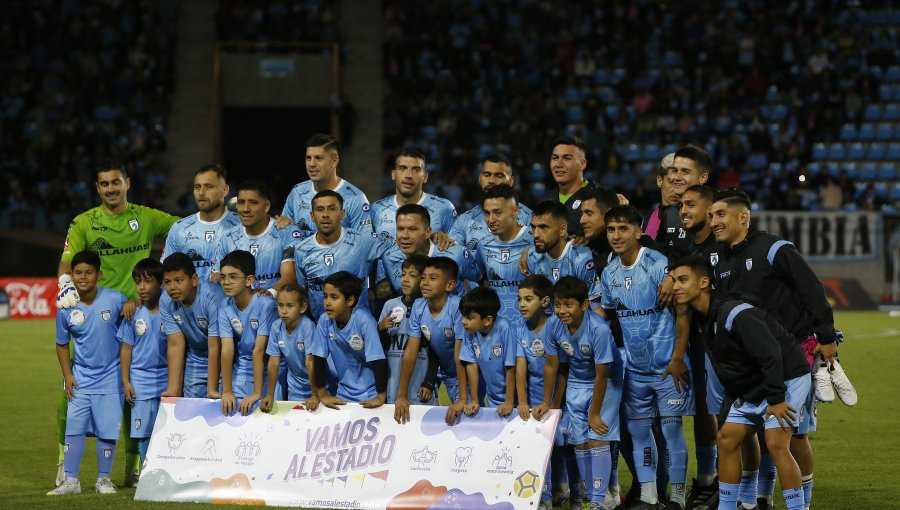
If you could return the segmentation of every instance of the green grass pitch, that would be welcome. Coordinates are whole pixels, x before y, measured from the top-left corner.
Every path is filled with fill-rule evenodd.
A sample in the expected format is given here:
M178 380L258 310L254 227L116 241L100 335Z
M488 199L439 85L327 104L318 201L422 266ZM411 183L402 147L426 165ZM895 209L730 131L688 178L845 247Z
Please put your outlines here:
M813 509L882 509L900 508L895 492L900 468L900 428L897 424L900 401L897 397L897 369L900 364L900 319L876 312L836 313L836 323L845 333L847 341L841 349L843 364L860 393L860 401L853 409L837 403L819 406L819 432L812 436L816 459ZM4 417L0 422L0 508L57 508L71 510L108 507L125 508L184 508L184 505L133 502L134 489L120 489L118 494L100 497L92 491L97 469L93 440L88 441L80 477L85 494L53 499L44 495L53 485L57 457L55 411L61 388L61 377L53 346L53 321L0 321L0 402ZM123 451L119 447L113 471L113 483L122 484ZM692 444L691 421L686 421L688 440ZM622 468L623 486L627 488L627 469ZM693 475L695 468L692 454L688 477ZM783 509L780 494L776 492L776 506Z

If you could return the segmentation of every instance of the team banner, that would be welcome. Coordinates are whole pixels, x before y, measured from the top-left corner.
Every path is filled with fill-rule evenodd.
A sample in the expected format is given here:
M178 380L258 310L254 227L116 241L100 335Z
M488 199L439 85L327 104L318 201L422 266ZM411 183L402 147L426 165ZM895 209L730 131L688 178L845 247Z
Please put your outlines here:
M350 403L338 410L321 408L312 413L296 402L278 402L271 413L255 412L248 416L223 416L220 400L163 398L154 428L146 461L135 496L135 500L364 509L480 509L503 510L536 509L560 414L554 409L541 421L520 419L516 413L501 419L493 408L483 408L473 417L463 417L460 423L449 428L444 421L446 407L411 406L411 422L401 426L393 419L394 407L388 404L373 410Z
M810 263L854 262L872 260L881 256L880 240L882 233L881 217L879 213L863 212L808 212L762 211L753 213L751 220L755 228L781 237L792 242Z

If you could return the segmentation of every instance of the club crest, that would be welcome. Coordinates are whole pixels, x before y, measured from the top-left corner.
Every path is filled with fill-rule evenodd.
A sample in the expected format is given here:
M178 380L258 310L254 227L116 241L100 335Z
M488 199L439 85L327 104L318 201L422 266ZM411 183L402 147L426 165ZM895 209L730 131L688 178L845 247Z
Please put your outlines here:
M255 257L258 255L259 251L259 245L250 245L249 250L251 254Z
M751 258L747 258L745 261L745 266L748 271L750 271L752 268L753 263L753 259Z
M710 264L715 267L717 264L719 259L717 254L719 253L715 252L710 254Z
M451 327L445 327L443 331L446 338L452 338L454 334L453 332L453 328Z
M625 277L624 280L625 289L627 290L631 290L632 288L632 277Z
M210 242L212 242L215 236L215 231L205 231L205 241L209 243Z
M580 206L582 202L582 200L578 199L573 202L572 207L573 210L577 210Z
M510 251L507 249L503 249L505 250L501 250L501 262L508 262L510 257Z
M327 266L332 266L334 263L334 255L332 254L325 254L324 257L324 264Z
M552 278L555 282L556 281L559 279L560 275L560 269L558 268L552 268Z
M206 317L198 317L197 320L198 324L200 328L205 330L208 329L208 321Z
M128 223L129 227L134 231L137 231L139 228L139 223L137 219L130 219Z
M476 359L480 358L480 353L481 355L479 344L473 340L472 345L473 351Z
M492 351L491 351L493 356L498 358L501 357L502 353L503 353L503 349L501 344L496 344L492 346Z
M431 333L429 328L425 325L421 325L421 329L422 335L425 339L430 341L431 339Z
M591 345L586 343L581 343L580 345L580 349L583 355L590 355L591 353Z
M296 342L296 347L298 351L303 352L305 351L305 342L301 340Z
M134 424L135 430L139 430L140 429L142 424L142 420L138 418L134 420Z
M255 330L258 329L259 325L259 320L254 318L251 318L249 322L251 327L251 329Z
M101 317L103 321L109 321L111 317L111 311L109 310L105 310L101 311Z
M241 321L237 317L233 317L230 319L230 323L234 332L238 335L242 335L243 329Z

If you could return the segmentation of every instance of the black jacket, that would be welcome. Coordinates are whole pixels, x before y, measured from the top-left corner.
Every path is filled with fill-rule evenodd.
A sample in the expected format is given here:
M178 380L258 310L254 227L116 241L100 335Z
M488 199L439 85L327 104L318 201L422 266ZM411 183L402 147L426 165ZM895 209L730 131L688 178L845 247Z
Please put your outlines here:
M741 299L730 299L712 304L706 323L705 339L712 364L718 377L729 396L757 404L764 400L771 404L778 404L784 401L786 389L785 381L810 374L810 367L796 339L766 312Z

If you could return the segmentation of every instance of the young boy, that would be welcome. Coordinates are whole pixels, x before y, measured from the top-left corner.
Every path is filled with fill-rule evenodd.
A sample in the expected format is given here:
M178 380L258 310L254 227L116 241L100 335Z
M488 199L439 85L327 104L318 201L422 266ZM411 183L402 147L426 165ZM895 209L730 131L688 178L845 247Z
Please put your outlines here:
M346 271L340 271L327 277L324 282L324 312L318 321L308 353L312 358L312 369L311 377L314 383L314 393L322 404L332 408L350 402L357 402L366 408L377 408L385 403L388 374L388 367L378 333L375 319L365 307L356 306L363 288L361 279ZM340 381L335 396L329 395L325 388L325 374L329 373L327 362L330 357ZM309 407L313 410L318 404L314 402Z
M496 407L498 415L505 417L512 413L515 399L515 360L517 328L498 315L501 304L496 292L487 287L477 287L462 297L459 305L465 336L459 354L459 359L466 372L470 399L463 412L470 416L476 413L482 403L479 398L479 376L484 378L486 390L486 403L488 407Z
M810 391L809 366L796 338L764 311L745 300L727 298L711 305L712 268L703 257L693 256L679 263L673 269L676 303L687 305L706 319L707 347L716 372L727 393L737 399L729 411L717 437L719 468L719 509L733 510L738 500L742 471L741 442L759 428L763 428L766 446L776 466L787 510L802 510L805 500L800 469L790 450L791 437L799 428L802 410Z
M428 257L417 254L409 254L402 264L402 272L400 280L401 296L389 300L385 303L378 322L378 327L389 366L389 375L387 391L387 403L392 404L396 403L405 346L408 338L407 330L410 312L414 303L421 296L420 283ZM420 345L408 388L407 395L408 400L424 404L433 405L435 399L434 384L437 368L437 358L427 345Z
M604 508L612 466L610 442L619 440L619 409L622 397L624 374L624 363L608 326L600 316L589 311L588 284L574 277L568 276L560 279L553 288L554 312L560 323L547 333L546 354L551 367L558 362L552 358L564 355L568 357L569 370L566 386L566 412L568 416L567 439L575 448L576 459L581 476L585 483L585 492L591 509ZM534 411L535 417L542 417L551 403L552 389L545 385L543 401ZM555 378L556 374L551 369L546 378Z
M72 308L58 310L56 324L56 352L65 381L65 390L68 403L64 456L65 480L61 485L46 494L51 496L81 493L78 473L85 446L86 433L91 432L97 436L98 478L94 489L101 494L115 493L116 489L109 478L122 419L124 401L119 368L119 349L116 333L120 320L120 312L127 299L121 292L96 286L102 275L100 258L95 252L81 251L74 255L71 262L73 282L81 301ZM69 342L74 342L74 360L70 359Z
M218 309L225 296L220 285L209 281L201 280L195 271L195 265L189 256L183 253L173 253L163 260L163 283L166 291L160 298L160 315L168 342L168 385L162 396L194 398L221 398L218 389L220 344L218 330Z
M316 325L306 314L309 304L306 289L294 283L289 283L281 288L276 299L279 318L272 325L265 353L269 356L268 365L268 388L267 393L260 402L260 409L265 412L270 412L275 396L275 388L282 357L286 360L288 372L287 381L287 399L291 401L305 401L311 397L311 388L308 371L306 367L306 344L312 340Z
M126 400L132 407L129 436L137 440L142 466L145 461L153 427L159 407L161 394L166 390L168 380L167 359L167 339L162 322L159 306L163 276L163 265L155 259L148 258L140 261L135 266L132 273L138 295L142 303L131 320L124 321L118 330L117 337L120 342L120 360L122 383Z
M232 415L236 409L236 399L241 399L239 411L246 416L265 392L264 354L272 324L276 319L276 303L271 297L258 295L253 289L255 269L255 260L251 252L236 250L223 257L220 267L222 289L228 298L221 302L218 318L221 346L222 408L225 415ZM208 384L214 384L212 379Z
M465 388L466 375L459 365L459 353L464 335L459 306L460 298L451 294L456 285L458 274L458 266L452 259L445 257L430 257L425 265L420 285L422 297L414 301L409 320L407 344L404 351L397 398L395 405L395 419L400 423L409 422L409 382L414 369L422 340L436 354L443 377L443 382L452 403L447 412L448 423L459 418L465 405L465 391L459 392L460 387Z

